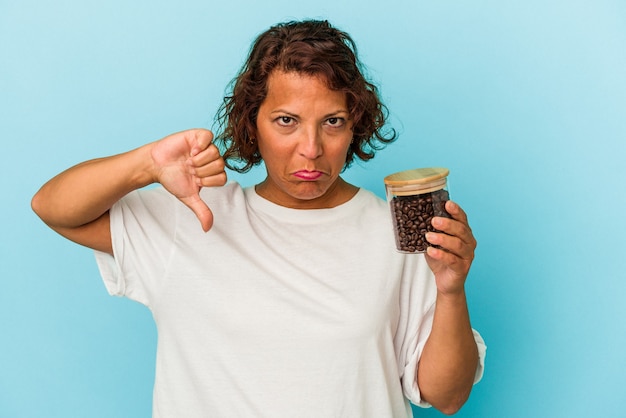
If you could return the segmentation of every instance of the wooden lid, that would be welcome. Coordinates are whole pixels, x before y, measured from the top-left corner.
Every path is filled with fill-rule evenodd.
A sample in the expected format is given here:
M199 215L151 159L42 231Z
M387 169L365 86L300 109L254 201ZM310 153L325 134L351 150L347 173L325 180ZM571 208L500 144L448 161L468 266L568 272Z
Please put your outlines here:
M443 179L448 176L449 172L448 168L436 167L429 168L418 168L399 172L389 175L384 178L384 182L386 185L393 186L421 185Z

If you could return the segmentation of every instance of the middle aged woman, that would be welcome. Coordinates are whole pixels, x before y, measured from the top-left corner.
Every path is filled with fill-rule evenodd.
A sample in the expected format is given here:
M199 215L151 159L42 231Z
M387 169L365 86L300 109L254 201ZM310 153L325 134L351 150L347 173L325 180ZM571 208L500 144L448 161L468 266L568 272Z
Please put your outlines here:
M432 245L425 254L401 254L395 250L388 205L373 193L346 182L340 174L356 158L368 161L380 147L396 138L392 130L384 135L385 113L375 87L364 79L351 37L322 20L277 24L258 37L220 112L221 132L214 144L212 131L197 129L180 132L119 155L88 161L68 169L45 184L32 200L33 209L54 231L94 250L108 292L141 302L151 309L159 332L153 405L154 417L408 417L413 414L409 402L451 413L459 409L482 374L485 346L480 336L471 328L464 288L476 245L464 211L450 200L445 206L452 218L435 217L432 223L442 233L430 233L427 238ZM226 181L225 165L244 172L263 161L268 176L253 188ZM154 182L162 187L143 189Z

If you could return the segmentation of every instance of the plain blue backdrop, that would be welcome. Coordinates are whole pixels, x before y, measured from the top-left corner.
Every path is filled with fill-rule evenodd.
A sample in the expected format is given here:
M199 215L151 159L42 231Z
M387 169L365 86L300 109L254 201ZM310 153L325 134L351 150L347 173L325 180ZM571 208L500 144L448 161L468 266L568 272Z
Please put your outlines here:
M626 275L624 197L626 143L626 2L617 0L405 1L318 0L307 5L281 0L254 1L65 0L0 0L0 134L2 138L0 285L0 417L149 417L157 335L149 311L141 305L107 295L90 251L62 239L46 228L30 210L30 198L47 179L79 161L122 152L181 129L210 126L227 84L239 68L253 38L271 24L288 19L325 18L354 36L372 80L379 84L400 139L367 164L357 164L346 173L346 178L383 196L383 176L402 169L435 165L450 167L450 193L468 212L479 246L467 285L472 321L488 343L487 371L458 417L552 418L626 417ZM247 185L258 181L263 173L258 170L244 176L230 176ZM439 417L437 410L416 410L416 416Z

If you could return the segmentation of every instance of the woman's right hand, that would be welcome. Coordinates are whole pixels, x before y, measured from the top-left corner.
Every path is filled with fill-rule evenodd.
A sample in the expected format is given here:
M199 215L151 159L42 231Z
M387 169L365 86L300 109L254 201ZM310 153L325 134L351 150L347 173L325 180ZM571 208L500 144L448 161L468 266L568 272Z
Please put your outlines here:
M193 211L200 221L203 230L208 231L212 225L214 215L198 195L202 186L223 186L226 181L224 162L213 142L213 133L203 129L194 129L170 135L160 140L121 154L85 161L66 170L46 182L34 196L31 203L33 210L51 228L68 239L95 250L112 253L109 211L112 205L128 193L158 181Z
M206 203L199 197L199 192L202 187L210 187L223 186L226 182L227 178L224 161L217 147L212 143L213 135L211 131L203 129L191 129L170 135L152 144L151 152L155 181L159 183L166 189L192 210L199 220L204 231L208 231L211 227L213 222L213 215Z

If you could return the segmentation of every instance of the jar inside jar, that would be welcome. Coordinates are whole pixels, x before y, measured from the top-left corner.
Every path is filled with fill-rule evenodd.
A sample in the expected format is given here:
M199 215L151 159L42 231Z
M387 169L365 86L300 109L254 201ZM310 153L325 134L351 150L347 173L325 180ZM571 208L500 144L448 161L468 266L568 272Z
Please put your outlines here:
M434 216L451 218L445 209L445 204L449 199L449 193L444 188L436 191L417 195L399 196L392 197L390 203L394 228L397 249L402 252L415 253L425 252L427 247L431 245L427 240L425 236L427 232L440 232L432 226L432 220Z
M440 232L432 226L432 217L451 217L445 209L445 204L449 199L449 193L447 187L447 178L448 170L440 168L410 170L385 177L387 197L390 207L395 237L396 247L399 252L408 253L423 253L430 244L425 237L428 232Z

